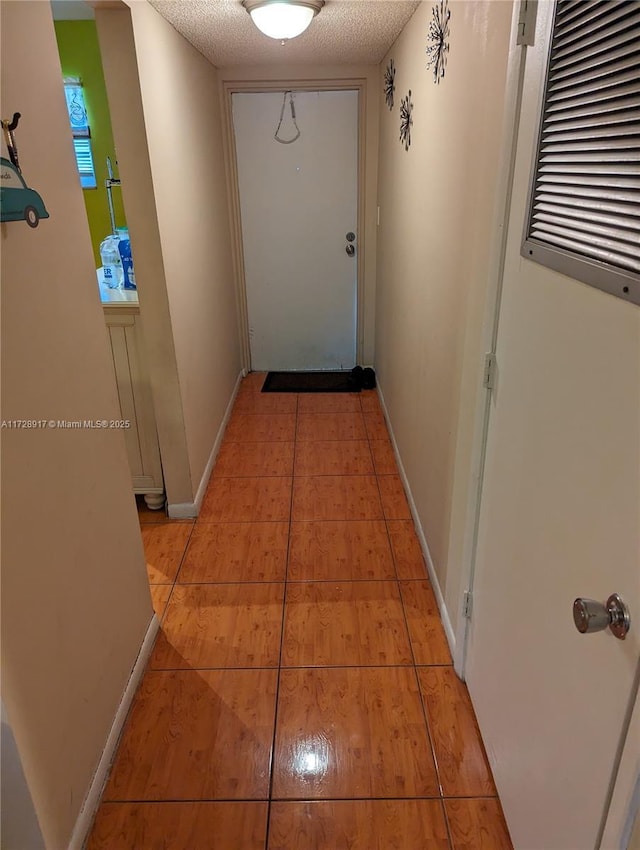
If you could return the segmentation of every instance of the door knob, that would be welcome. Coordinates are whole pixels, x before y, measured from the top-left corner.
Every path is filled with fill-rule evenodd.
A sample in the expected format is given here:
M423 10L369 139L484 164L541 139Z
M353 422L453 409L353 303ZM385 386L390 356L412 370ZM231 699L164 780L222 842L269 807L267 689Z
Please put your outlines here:
M353 257L355 253L355 247L350 243L348 244L347 244L345 249L348 256Z
M607 600L604 604L588 598L578 598L573 601L573 616L576 627L581 634L601 631L609 627L612 633L619 639L625 639L630 627L630 614L626 605L619 595L614 593Z

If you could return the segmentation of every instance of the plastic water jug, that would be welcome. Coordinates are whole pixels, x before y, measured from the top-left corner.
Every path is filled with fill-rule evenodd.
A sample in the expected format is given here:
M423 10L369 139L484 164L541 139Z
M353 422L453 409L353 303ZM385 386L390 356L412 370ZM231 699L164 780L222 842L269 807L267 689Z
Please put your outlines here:
M100 246L100 253L103 269L104 281L107 286L112 289L118 289L122 288L124 280L122 261L118 248L120 237L112 234L105 239Z
M121 261L123 276L123 285L125 290L136 290L136 285L130 241L127 228L118 229L118 249Z

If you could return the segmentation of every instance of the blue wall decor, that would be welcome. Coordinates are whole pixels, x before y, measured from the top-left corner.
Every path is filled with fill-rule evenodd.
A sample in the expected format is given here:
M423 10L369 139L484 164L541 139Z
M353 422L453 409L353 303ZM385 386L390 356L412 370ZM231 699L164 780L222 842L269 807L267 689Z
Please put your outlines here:
M0 157L0 222L19 221L24 220L30 227L36 228L41 218L50 217L38 192L28 186L23 178L13 131L17 128L21 113L15 113L11 121L2 119L1 123L10 159Z

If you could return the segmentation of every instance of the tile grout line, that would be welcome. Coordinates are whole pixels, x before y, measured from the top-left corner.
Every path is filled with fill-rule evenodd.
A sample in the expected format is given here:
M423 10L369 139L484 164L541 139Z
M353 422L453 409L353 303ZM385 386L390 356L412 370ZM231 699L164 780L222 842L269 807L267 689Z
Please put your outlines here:
M296 393L296 404L293 449L293 463L291 479L291 487L287 542L287 547L283 588L283 594L280 643L277 672L277 678L275 699L274 722L271 751L265 838L264 849L268 850L270 839L270 830L272 807L273 786L275 773L276 743L279 697L282 668L282 657L284 642L288 575L291 544L291 531L293 518L294 480L296 455L299 397Z
M439 796L441 807L444 816L443 788L440 776L440 771L426 708L419 677L414 648L403 595L401 590L395 554L391 541L389 530L388 519L385 514L379 482L380 476L376 475L376 482L383 507L383 512L386 531L396 574L396 580L400 597L403 614L413 661L413 670L421 706L424 721L435 770L439 791ZM453 847L448 823L445 817L449 846Z

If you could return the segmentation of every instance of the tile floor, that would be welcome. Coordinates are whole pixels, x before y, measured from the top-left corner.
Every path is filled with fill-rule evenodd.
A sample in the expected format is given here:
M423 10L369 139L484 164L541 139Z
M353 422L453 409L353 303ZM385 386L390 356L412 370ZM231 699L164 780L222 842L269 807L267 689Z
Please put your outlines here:
M127 721L87 850L422 850L511 850L510 842L465 685L457 680L376 394L261 395L262 374L251 374L242 384L198 521L175 521L141 508L140 519L154 606L163 626Z

